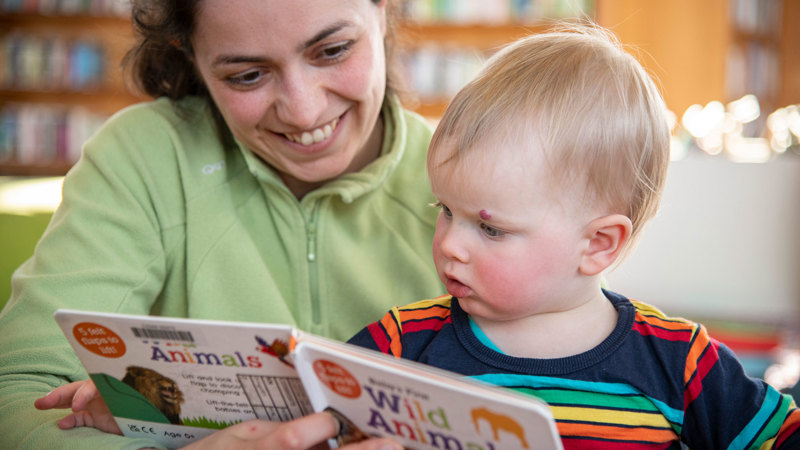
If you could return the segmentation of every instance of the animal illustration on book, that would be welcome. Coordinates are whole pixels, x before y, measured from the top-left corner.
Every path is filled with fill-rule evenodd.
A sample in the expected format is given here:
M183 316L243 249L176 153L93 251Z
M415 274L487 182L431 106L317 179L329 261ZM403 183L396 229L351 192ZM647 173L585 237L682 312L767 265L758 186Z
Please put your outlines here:
M255 338L259 346L256 348L261 352L277 358L279 361L288 366L294 368L293 364L286 359L290 351L289 345L286 341L275 338L271 344L257 335Z
M485 421L489 424L495 441L500 441L500 431L504 431L514 435L519 439L522 448L528 449L529 446L524 434L524 431L517 421L505 415L493 412L484 407L472 409L471 414L473 424L476 430L480 433L480 422Z
M153 370L137 366L128 366L125 375L121 381L134 389L142 395L159 410L160 410L171 423L181 425L180 413L181 405L184 401L183 395L181 391L173 380Z
M217 321L64 310L59 310L55 317L125 437L150 439L165 448L182 448L221 429L249 420L288 421L319 411L328 411L340 423L339 433L329 444L342 447L376 436L392 438L409 449L454 450L497 450L511 448L523 450L563 450L554 420L546 404L536 398L507 391L411 361L406 361L311 334L287 325Z

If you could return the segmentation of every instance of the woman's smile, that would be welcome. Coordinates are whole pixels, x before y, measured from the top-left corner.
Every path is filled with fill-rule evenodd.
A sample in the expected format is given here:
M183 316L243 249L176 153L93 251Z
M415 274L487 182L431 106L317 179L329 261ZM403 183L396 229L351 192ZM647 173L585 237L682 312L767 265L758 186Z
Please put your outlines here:
M304 147L308 147L314 144L318 144L330 138L333 133L337 128L340 118L338 117L333 120L319 127L309 130L300 132L283 134L287 139Z

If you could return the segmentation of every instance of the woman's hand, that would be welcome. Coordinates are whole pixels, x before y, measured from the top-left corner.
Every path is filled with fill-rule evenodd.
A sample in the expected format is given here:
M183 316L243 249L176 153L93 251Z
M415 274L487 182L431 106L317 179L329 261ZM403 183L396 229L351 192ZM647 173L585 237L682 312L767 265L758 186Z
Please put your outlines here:
M280 423L252 420L228 427L189 445L184 449L199 450L210 448L267 449L274 449L297 450L315 448L327 448L326 441L339 433L340 424L333 416L324 412L309 415L289 422ZM348 450L403 450L402 446L392 440L375 438L341 447Z
M323 412L310 415L285 423L252 420L228 427L191 444L185 448L192 450L200 450L208 448L236 448L301 450L315 448L327 448L326 441L339 433L340 423L332 415ZM62 430L77 427L93 427L109 433L122 434L92 381L87 380L75 382L56 388L45 396L36 400L34 404L37 409L46 410L57 408L70 408L73 412L59 421L58 425ZM389 439L371 439L341 447L348 450L402 450L402 446Z
M91 380L85 380L71 383L57 388L34 402L34 406L39 410L60 409L70 408L73 412L62 419L58 423L59 428L66 429L77 427L93 427L105 432L116 434L122 434L110 411Z

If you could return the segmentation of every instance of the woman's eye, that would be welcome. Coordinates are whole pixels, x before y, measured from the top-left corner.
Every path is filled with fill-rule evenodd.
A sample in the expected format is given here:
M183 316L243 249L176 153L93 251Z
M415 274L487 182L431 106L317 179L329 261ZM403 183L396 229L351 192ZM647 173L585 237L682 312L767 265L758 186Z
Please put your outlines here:
M336 62L345 57L349 52L353 45L353 41L345 41L347 42L340 43L327 47L323 48L320 52L320 56L323 61L328 62Z
M229 83L236 86L245 87L251 86L259 82L264 76L264 72L260 70L252 70L243 73L228 77L227 80Z
M501 237L506 234L506 232L497 228L496 228L484 223L480 223L481 230L482 230L486 236L494 238Z

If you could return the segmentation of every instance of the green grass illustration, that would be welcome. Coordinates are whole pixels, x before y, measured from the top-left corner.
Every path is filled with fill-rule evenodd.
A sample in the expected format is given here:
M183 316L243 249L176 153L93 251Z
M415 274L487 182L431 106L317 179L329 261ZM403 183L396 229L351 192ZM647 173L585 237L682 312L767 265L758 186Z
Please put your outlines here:
M208 419L204 417L198 417L194 418L182 418L182 424L186 426L190 426L211 429L222 429L235 424L242 422L241 420L229 422L212 420Z

